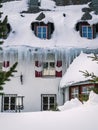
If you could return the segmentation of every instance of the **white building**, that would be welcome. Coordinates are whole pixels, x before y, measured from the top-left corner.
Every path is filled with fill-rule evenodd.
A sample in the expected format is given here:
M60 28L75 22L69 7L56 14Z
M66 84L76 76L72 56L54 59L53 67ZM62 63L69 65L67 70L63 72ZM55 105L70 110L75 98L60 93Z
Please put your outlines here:
M1 95L0 102L0 110L3 112L15 112L19 110L28 112L31 111L52 110L56 108L57 105L63 105L64 101L66 95L68 100L68 93L64 95L64 91L60 87L60 82L62 77L67 70L70 65L76 57L80 54L82 49L85 53L98 53L97 49L98 47L98 39L97 35L98 31L98 16L92 13L93 18L90 20L80 20L83 14L82 10L84 7L88 9L88 5L74 5L63 7L56 7L55 2L48 0L46 3L42 0L41 3L40 9L44 9L41 14L40 12L35 14L26 12L28 8L27 0L22 0L20 1L15 1L4 3L2 8L3 16L8 15L8 22L10 26L10 32L7 39L5 39L3 45L1 45L2 50L0 50L0 71L4 70L6 71L16 62L18 62L17 71L11 79L12 80L8 82L3 86L4 90L2 91L3 95ZM47 4L48 1L48 6Z

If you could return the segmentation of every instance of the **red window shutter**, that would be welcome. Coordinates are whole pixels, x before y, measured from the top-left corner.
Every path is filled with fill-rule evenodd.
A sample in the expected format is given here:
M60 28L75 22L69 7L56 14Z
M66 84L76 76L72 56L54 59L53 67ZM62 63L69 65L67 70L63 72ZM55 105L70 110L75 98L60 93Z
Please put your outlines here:
M36 66L35 71L35 77L42 77L42 63L38 61L35 61L35 68Z
M35 71L35 77L42 77L42 70L41 72Z
M42 65L43 64L39 61L35 61L35 66L37 67L41 67Z
M58 72L56 70L56 77L62 77L62 71Z
M3 63L3 67L7 68L7 66L8 68L10 64L9 61L4 61Z
M59 67L63 66L62 65L62 61L57 61L57 62L56 66Z
M62 61L57 61L56 66L56 77L62 77Z

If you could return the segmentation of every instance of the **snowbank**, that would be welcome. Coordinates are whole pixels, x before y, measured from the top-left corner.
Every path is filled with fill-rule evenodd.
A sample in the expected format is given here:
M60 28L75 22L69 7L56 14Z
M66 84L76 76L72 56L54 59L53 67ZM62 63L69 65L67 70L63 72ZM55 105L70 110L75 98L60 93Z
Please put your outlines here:
M98 130L98 95L97 95L92 92L91 92L89 100L89 102L86 106L86 104L82 105L75 99L76 100L69 102L72 104L73 101L75 105L73 106L76 106L76 103L78 107L73 107L75 108L71 109L61 112L50 112L52 111L46 112L41 112L23 113L0 113L0 129L3 130L39 130L75 130ZM96 105L95 105L90 102L96 102ZM69 106L69 103L66 104Z
M71 101L67 101L63 106L59 106L58 108L60 111L64 111L65 110L74 108L82 105L82 104L76 97L75 99L71 99Z
M91 90L89 97L89 99L86 103L85 101L85 105L98 105L98 94L96 94L92 91Z
M80 101L78 101L80 100L76 98L74 99L69 100L71 101L64 102L66 103L62 106L60 106L57 108L61 111L64 111L70 109L78 107L83 107L89 105L87 106L92 105L98 105L98 94L96 94L92 91L91 91L89 96L89 100L83 103Z

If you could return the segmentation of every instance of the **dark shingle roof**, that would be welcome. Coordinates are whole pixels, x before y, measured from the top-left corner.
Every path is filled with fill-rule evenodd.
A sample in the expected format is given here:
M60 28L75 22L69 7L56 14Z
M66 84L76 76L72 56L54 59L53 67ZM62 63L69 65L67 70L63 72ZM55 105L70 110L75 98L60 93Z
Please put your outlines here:
M39 21L45 18L45 15L42 11L36 19L36 20L40 20Z
M92 15L88 12L85 12L81 19L82 20L91 20L92 19Z

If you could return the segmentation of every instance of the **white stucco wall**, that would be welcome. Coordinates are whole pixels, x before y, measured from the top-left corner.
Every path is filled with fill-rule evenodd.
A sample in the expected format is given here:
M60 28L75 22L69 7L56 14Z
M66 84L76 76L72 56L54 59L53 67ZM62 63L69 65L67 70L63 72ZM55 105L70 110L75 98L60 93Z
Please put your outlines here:
M3 92L6 94L15 94L24 96L24 101L23 99L24 105L24 110L22 111L26 112L35 111L40 111L41 109L41 94L56 94L57 96L57 103L58 105L62 105L63 104L63 100L62 93L59 92L59 87L60 79L62 78L50 77L46 77L36 78L35 75L35 62L31 60L29 64L24 62L18 63L17 70L18 70L15 74L14 72L14 77L11 77L11 81L5 83ZM21 85L20 78L20 74L22 73L23 75L23 85Z

